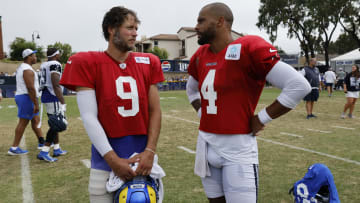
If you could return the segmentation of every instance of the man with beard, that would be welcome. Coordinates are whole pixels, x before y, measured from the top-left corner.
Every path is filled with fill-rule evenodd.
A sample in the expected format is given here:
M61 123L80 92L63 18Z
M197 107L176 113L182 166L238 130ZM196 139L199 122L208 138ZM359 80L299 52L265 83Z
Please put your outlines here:
M198 36L198 42L201 46L192 57L188 68L189 76L187 87L187 93L190 102L200 117L199 133L196 150L195 173L200 176L207 196L210 203L233 203L237 202L248 203L253 203L257 201L258 185L258 153L256 135L264 128L265 124L293 109L299 102L311 89L306 80L292 67L280 61L276 50L273 46L257 36L246 36L233 40L231 33L231 28L233 20L233 16L229 7L222 3L212 3L202 8L198 16L196 29ZM282 90L277 99L270 105L263 109L256 115L253 115L266 80Z
M104 15L102 26L104 36L108 43L108 49L104 52L90 52L74 54L67 62L60 84L77 92L77 100L83 124L92 143L91 164L89 183L90 202L113 202L113 194L106 192L105 185L111 170L123 180L129 180L138 175L149 175L152 169L161 123L161 114L157 83L164 80L159 58L152 54L131 52L135 43L139 21L134 11L121 7L114 7ZM129 165L138 162L137 170L133 171ZM129 160L129 157L135 152L139 154Z

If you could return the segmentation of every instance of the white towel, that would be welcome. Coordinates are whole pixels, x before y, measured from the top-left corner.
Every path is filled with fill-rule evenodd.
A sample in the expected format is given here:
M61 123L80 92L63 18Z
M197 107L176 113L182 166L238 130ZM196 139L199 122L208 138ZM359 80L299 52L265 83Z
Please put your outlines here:
M154 157L153 166L151 171L150 176L151 177L156 180L159 180L159 192L158 190L159 198L159 203L162 203L164 195L164 189L163 185L162 178L166 175L164 171L158 163L158 157L156 154ZM106 184L106 188L109 193L113 192L119 189L124 183L123 179L122 181L118 176L117 177L113 171L111 171L110 176ZM138 164L138 162L134 163L136 164L131 165L132 171L136 171ZM131 158L139 153L135 153L130 156L130 158Z
M207 145L206 141L202 138L200 134L198 136L196 151L195 163L194 172L194 173L202 178L203 178L206 176L210 176L211 174L207 159Z

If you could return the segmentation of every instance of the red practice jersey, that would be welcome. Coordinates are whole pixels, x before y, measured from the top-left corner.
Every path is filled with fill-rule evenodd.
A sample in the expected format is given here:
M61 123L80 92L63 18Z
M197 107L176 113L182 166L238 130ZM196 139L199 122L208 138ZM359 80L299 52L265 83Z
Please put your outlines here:
M215 54L210 49L208 44L200 47L192 57L188 69L189 74L199 82L199 88L201 95L201 106L202 114L200 124L200 130L211 133L222 134L246 134L251 133L250 120L253 115L263 88L265 83L265 79L267 74L275 64L279 61L279 57L275 48L270 44L261 38L256 36L244 36L234 41L221 51Z
M164 80L159 58L155 55L143 53L130 52L125 62L120 63L113 59L105 52L82 52L70 57L65 68L61 79L60 84L71 90L75 90L77 86L95 89L98 109L98 118L108 137L115 138L130 135L143 135L148 133L149 116L148 107L148 96L150 85L155 84Z

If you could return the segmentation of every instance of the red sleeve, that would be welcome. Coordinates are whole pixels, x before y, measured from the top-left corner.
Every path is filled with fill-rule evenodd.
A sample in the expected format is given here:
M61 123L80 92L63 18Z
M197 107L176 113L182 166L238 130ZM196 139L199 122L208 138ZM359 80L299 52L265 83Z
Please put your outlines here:
M88 62L91 58L86 54L88 53L78 53L78 54L71 56L68 60L64 69L64 72L61 78L60 83L60 84L69 89L75 91L76 87L88 87L94 89L95 87L95 81L96 73L95 64L89 65Z
M161 65L160 60L157 56L151 54L150 56L151 66L151 84L154 84L165 81L164 80L164 77Z
M197 67L199 63L199 48L198 51L191 57L188 68L188 73L198 81L199 80L198 77L198 67Z
M277 52L277 49L269 43L260 37L255 36L251 36L251 38L248 42L248 49L251 60L253 65L252 68L251 73L252 71L257 78L258 79L265 80L266 76L270 71L275 64L280 60L280 58Z

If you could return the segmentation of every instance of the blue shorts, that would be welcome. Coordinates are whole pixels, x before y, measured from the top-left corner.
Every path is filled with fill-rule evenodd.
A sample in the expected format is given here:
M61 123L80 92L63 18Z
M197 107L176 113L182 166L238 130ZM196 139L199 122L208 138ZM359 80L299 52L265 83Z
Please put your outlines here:
M305 96L303 100L306 101L317 101L319 97L319 90L317 89L312 89L312 90L309 94Z
M34 118L32 117L39 115L39 112L35 114L33 113L34 111L34 104L31 100L28 94L25 94L21 95L16 95L15 97L15 101L18 107L18 117L21 118L31 120Z
M333 84L334 83L325 83L327 88L327 86L331 86L332 88Z
M117 155L121 158L127 159L135 152L140 153L144 151L147 143L147 135L128 135L130 136L126 136L118 138L108 138L110 144L113 149ZM92 144L91 163L91 168L96 169L108 171L111 171L111 169L107 163L93 145Z

